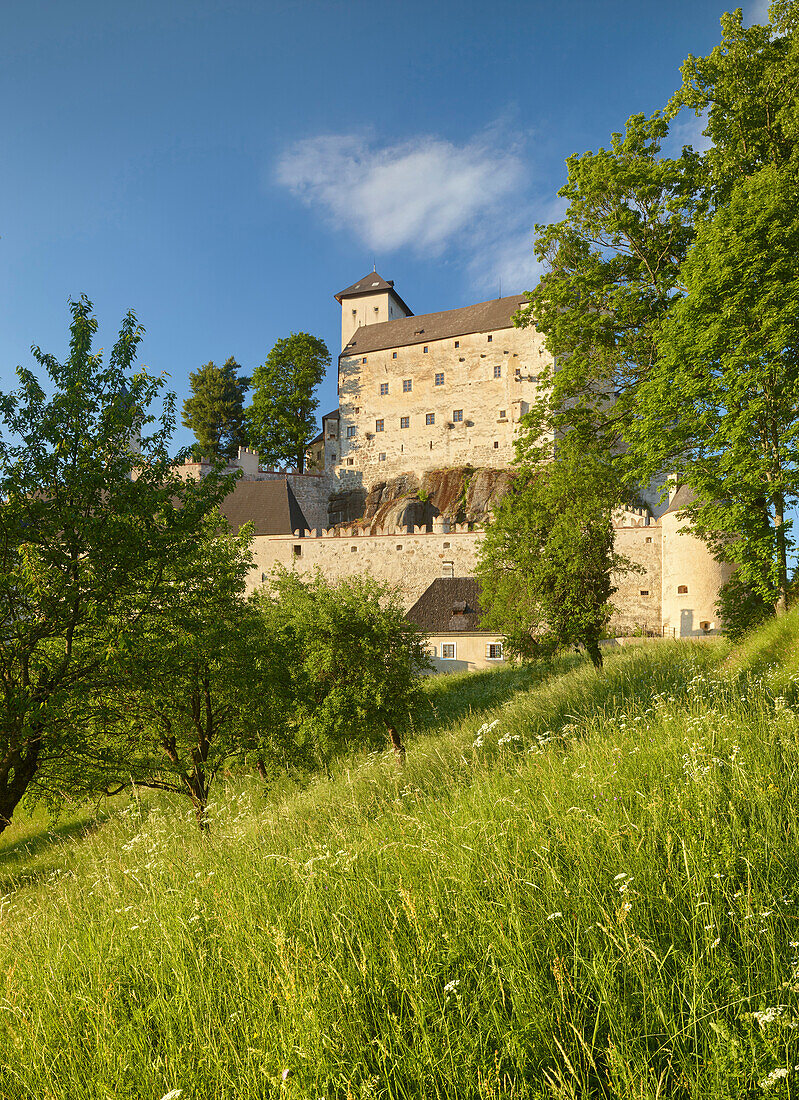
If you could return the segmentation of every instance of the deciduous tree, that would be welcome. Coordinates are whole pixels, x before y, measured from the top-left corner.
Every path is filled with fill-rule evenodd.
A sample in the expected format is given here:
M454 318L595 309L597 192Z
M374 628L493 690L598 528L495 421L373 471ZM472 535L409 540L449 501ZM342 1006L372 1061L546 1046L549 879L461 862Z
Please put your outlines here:
M533 443L543 435L535 431L523 446L521 467L511 490L503 497L481 543L477 570L485 606L484 625L505 633L507 652L526 661L547 656L566 646L583 646L597 669L603 666L600 644L613 612L609 600L616 590L612 577L630 566L614 549L612 512L624 499L610 455L597 446L589 428L574 430L555 448Z
M381 746L388 737L399 759L404 759L403 733L420 701L420 672L430 667L421 636L406 617L392 590L363 575L332 584L319 574L308 580L286 571L278 571L272 581L271 591L263 591L256 600L272 634L280 639L290 704L290 718L297 747L324 767L337 752L360 745Z
M174 470L167 448L174 424L174 400L168 396L157 422L147 411L164 383L132 367L143 331L132 312L127 315L107 366L91 346L97 323L86 297L71 304L72 320L69 356L64 364L34 346L33 356L49 377L50 397L31 370L18 368L19 390L0 396L0 790L0 832L6 826L35 777L67 760L86 732L72 721L69 713L78 695L109 687L110 661L147 622L155 621L183 599L182 569L195 559L195 532L232 484L215 476L185 483Z
M252 446L258 450L263 461L270 465L290 464L299 471L303 472L307 447L317 432L315 413L319 403L313 392L323 379L331 360L324 341L307 333L299 332L278 341L267 356L265 363L256 368L253 377L253 398L247 412L248 435Z

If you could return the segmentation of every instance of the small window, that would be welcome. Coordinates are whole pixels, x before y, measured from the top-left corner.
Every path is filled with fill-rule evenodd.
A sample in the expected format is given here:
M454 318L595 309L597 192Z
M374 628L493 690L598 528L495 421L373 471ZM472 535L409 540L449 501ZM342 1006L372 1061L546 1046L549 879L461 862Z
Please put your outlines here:
M429 350L428 346L423 346L423 353L426 354L430 351Z
M385 382L380 384L380 395L383 396L387 395L389 392L389 383Z
M409 416L404 416L400 418L400 429L409 429Z
M426 425L435 425L435 414L431 412L426 414Z
M352 312L353 317L357 316L357 309L353 309Z
M357 427L352 425L347 427L347 438L351 438L355 436L357 432Z
M442 576L445 578L454 578L454 561L444 561L442 564Z
M397 551L401 551L402 549L402 544L397 544L395 548L396 548Z
M651 591L647 590L640 590L640 596L644 597L645 596L649 596Z
M502 643L486 643L486 658L490 660L503 660L503 647Z
M357 552L357 546L354 545L350 547L350 552L353 553Z
M302 546L299 544L294 544L292 550L293 548L293 555L296 557L300 557L302 554Z
M443 549L449 549L451 545L451 543L449 542L444 542L443 545Z
M645 542L647 544L651 544L653 540L652 541L652 537L646 537Z
M441 659L446 660L454 660L456 657L456 647L455 643L446 643L441 645Z
M452 415L453 422L463 422L463 409L457 409L453 411L453 417Z
M454 343L454 346L456 349L460 347L460 343L457 339Z
M688 585L680 585L677 589L677 594L688 594Z
M501 419L505 419L506 417L506 410L500 410L499 413L499 418Z
M429 657L434 658L437 656L437 649L436 645L432 644L428 644L427 649L427 653Z
M386 459L386 454L385 452L381 452L378 456L378 461L382 462L387 460Z
M490 335L490 333L487 337L487 342L489 342L489 343L493 341L493 335Z
M374 312L377 313L379 312L379 306L376 306L372 308L374 308Z
M404 379L402 384L403 386L403 392L412 392L412 379Z
M494 449L499 449L499 441L494 441L493 446Z
M494 378L501 378L502 372L501 365L495 365L493 372Z
M384 419L379 419L375 421L375 432L384 432Z
M346 463L347 466L351 466L354 465L354 459L352 458L347 458Z
M435 386L440 386L444 385L444 379L445 377L443 372L435 373Z
M392 359L397 359L398 355L399 354L395 351L393 352L392 353Z
M367 362L367 357L362 357L362 364L366 364Z

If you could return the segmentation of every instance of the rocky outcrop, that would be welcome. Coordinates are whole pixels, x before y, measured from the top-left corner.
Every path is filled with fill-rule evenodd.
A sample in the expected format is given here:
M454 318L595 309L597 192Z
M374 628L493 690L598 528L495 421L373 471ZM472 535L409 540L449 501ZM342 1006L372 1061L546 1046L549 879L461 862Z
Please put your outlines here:
M506 469L458 467L426 472L420 480L412 474L403 474L390 480L373 484L368 492L358 489L331 497L329 508L331 525L346 523L371 530L407 526L429 526L435 518L441 516L453 523L483 523L498 501L510 487L514 474Z

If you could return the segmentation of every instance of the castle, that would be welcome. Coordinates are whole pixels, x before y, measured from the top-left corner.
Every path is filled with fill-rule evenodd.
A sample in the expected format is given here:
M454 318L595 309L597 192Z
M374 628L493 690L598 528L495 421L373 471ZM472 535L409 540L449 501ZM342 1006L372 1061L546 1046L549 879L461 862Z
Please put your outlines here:
M334 296L341 306L342 349L338 362L339 408L323 417L321 434L310 444L308 473L261 469L255 452L241 450L237 464L243 475L222 508L235 527L248 520L255 523L253 588L264 581L275 564L306 572L317 568L332 580L364 571L397 587L409 609L438 578L468 578L474 574L482 522L490 512L492 502L507 486L519 422L539 393L538 374L552 362L541 335L533 327L515 328L512 315L528 306L522 294L441 312L415 316L391 283L374 271ZM654 496L614 517L616 548L642 568L618 578L612 626L618 634L648 633L684 637L717 633L716 599L727 574L699 540L682 531L686 491L677 489L660 505ZM202 474L201 463L186 473Z

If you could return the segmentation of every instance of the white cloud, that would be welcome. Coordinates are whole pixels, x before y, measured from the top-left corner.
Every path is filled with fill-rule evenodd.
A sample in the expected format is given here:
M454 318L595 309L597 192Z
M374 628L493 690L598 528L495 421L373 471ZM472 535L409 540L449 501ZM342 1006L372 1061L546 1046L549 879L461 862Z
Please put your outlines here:
M751 26L757 24L766 25L769 21L769 9L771 0L749 0L751 1L743 5L744 25Z
M423 136L401 143L381 146L358 134L325 134L298 142L283 153L276 167L276 180L309 206L321 212L333 227L356 236L370 253L385 253L408 248L425 257L457 254L470 274L474 287L494 294L501 278L504 294L534 285L541 273L531 254L535 222L549 219L530 199L528 185L530 169L523 156L521 142L496 127L460 145L436 136Z
M285 152L277 165L277 180L310 205L324 211L337 227L355 233L370 250L391 251L408 246L427 254L438 254L479 218L498 208L523 182L523 165L517 153L493 147L487 137L459 146L440 138L422 137L405 143L376 148L358 135L325 135L301 141Z

